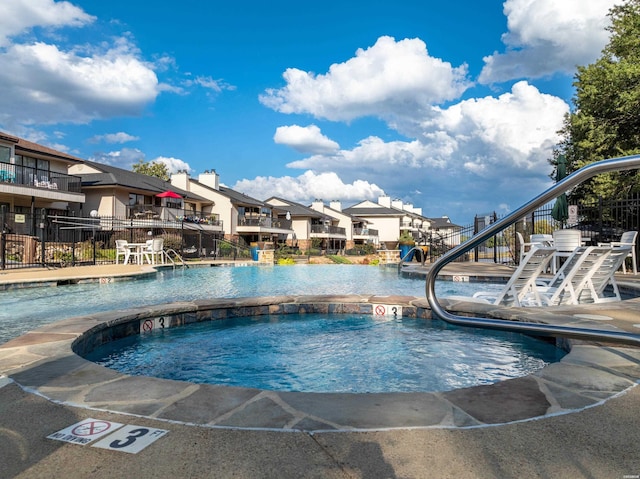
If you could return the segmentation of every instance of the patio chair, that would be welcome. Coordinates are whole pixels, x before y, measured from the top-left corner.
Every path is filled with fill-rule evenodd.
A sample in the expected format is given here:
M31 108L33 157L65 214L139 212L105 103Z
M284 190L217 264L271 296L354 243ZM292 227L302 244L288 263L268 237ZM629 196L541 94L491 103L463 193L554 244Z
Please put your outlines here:
M155 239L147 241L147 246L143 253L148 262L155 265L159 262L162 264L165 264L165 254L163 246L164 238L155 238Z
M552 266L552 270L553 274L556 274L560 266L560 258L569 258L577 248L582 247L582 234L581 230L567 229L564 230L557 230L553 232L553 245L556 250L555 257Z
M628 247L622 248L613 248L605 246L578 247L565 262L555 276L545 285L538 285L538 292L543 304L548 306L563 305L572 305L590 303L597 303L620 300L620 295L614 276L615 272L629 252ZM613 289L613 296L604 294L609 284Z
M128 264L131 251L126 240L116 240L116 264L118 264L118 258L123 255L123 264Z
M524 256L523 260L513 274L501 292L497 295L484 292L478 292L473 295L473 298L491 302L496 305L512 306L541 305L542 300L539 296L537 281L539 277L548 267L553 258L555 252L555 248L549 247L534 247Z
M598 243L599 246L603 246L620 247L630 246L631 250L628 255L632 257L632 268L633 274L637 274L637 270L636 249L635 245L638 233L637 231L627 231L622 234L620 241L616 242L606 243ZM623 261L622 264L623 273L626 274L626 261Z
M520 259L519 263L522 263L523 260L527 252L528 252L535 246L540 246L540 245L530 242L525 242L523 235L519 232L516 232L517 239L519 245Z

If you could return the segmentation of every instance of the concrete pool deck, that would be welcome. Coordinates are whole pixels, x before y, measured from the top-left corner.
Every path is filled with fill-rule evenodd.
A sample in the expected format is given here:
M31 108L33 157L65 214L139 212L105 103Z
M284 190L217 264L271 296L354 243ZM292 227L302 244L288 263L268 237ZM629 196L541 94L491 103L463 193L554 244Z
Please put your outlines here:
M211 387L143 378L130 379L90 364L69 352L72 339L88 329L86 322L64 320L0 346L0 422L0 477L121 477L128 473L141 477L509 477L622 477L640 474L640 391L634 385L640 377L640 349L623 346L578 343L564 361L545 368L540 374L501 383L445 393L416 395L354 395L330 400L322 395L281 394L247 390L227 391L221 396ZM450 306L456 310L489 314L507 319L518 318L640 333L640 301L629 300L601 305L537 309L511 308L501 311L487 305L452 302ZM56 441L46 436L87 418L169 430L168 434L135 455ZM64 281L73 277L97 279L122 274L145 274L149 271L81 267L49 271L0 274L0 282ZM450 272L465 275L510 275L504 266L455 264ZM389 298L305 297L302 301L345 304L389 302ZM393 300L424 307L425 299L398 297ZM640 284L640 278L621 274L619 282ZM278 298L282 305L300 302L298 298Z

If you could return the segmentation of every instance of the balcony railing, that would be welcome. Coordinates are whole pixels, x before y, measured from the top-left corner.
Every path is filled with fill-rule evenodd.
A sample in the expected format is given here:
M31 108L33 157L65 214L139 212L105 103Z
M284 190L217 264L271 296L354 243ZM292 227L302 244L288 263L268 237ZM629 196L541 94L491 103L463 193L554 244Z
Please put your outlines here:
M81 177L51 171L47 172L24 166L5 163L0 163L0 182L9 183L24 186L30 186L42 189L57 190L66 192L81 193Z
M353 234L357 236L378 236L378 233L379 234L377 229L367 228L354 228L353 230Z
M346 229L342 227L335 226L329 225L325 225L311 224L311 233L323 234L329 234L346 235Z
M272 217L252 217L238 216L238 226L250 226L271 227L272 225Z
M215 215L199 212L195 213L189 210L170 208L164 206L142 205L128 206L127 213L127 217L134 219L144 219L170 221L175 221L188 223L205 224L217 226L222 226L222 221Z

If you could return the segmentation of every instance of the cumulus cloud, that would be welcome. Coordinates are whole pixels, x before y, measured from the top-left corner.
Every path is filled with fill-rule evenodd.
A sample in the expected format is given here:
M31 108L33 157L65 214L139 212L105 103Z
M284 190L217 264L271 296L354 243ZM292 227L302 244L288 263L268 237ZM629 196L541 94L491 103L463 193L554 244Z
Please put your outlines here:
M507 17L508 32L502 35L502 40L506 47L506 52L496 52L484 58L485 65L479 77L479 82L484 84L500 82L521 78L536 78L559 72L572 74L575 70L576 65L585 65L594 61L608 41L609 33L604 29L609 25L608 10L620 0L506 0L504 4L504 12Z
M120 144L129 142L139 140L139 137L133 136L128 134L124 132L118 132L118 133L99 135L93 137L88 141L91 143L97 143L101 142L110 143L118 143Z
M490 96L462 101L447 108L434 107L420 124L422 133L412 141L387 141L375 136L362 139L354 149L340 150L331 154L317 154L289 163L287 167L335 173L347 181L365 177L376 184L382 184L387 191L412 203L430 202L432 206L443 207L442 214L447 214L447 207L458 210L471 204L476 208L497 208L495 196L498 192L519 200L530 198L540 193L549 182L549 168L548 161L558 140L557 131L561 128L564 115L569 111L569 106L561 99L541 92L525 81L513 85L512 91L496 97Z
M346 183L334 172L317 173L310 170L297 177L286 176L282 177L266 177L260 176L253 179L244 179L237 182L232 188L237 191L244 193L252 197L264 200L272 196L276 196L303 203L311 202L315 198L321 198L334 200L359 201L366 199L375 199L385 192L377 185L361 180L356 180L351 183Z
M171 174L176 173L180 171L192 172L193 171L189 164L183 160L171 157L158 157L150 161L157 163L162 163L166 166L169 173Z
M133 165L141 160L145 161L145 155L140 149L124 148L123 149L109 152L95 152L89 160L99 163L107 164L128 170L131 170Z
M322 134L320 128L315 125L310 125L306 127L302 127L297 125L286 126L278 127L274 136L275 143L289 146L302 153L321 153L325 154L334 152L339 149L339 144Z
M373 116L386 119L404 115L408 104L417 109L455 99L471 85L467 78L467 66L454 67L449 63L429 55L425 43L419 39L406 39L399 41L384 35L369 49L359 49L354 57L343 63L330 65L329 72L323 75L317 75L294 68L287 69L283 75L286 86L280 89L268 89L259 99L266 106L282 113L308 113L315 117L337 121L348 121L365 116Z
M123 149L109 152L99 152L94 154L90 161L111 165L127 170L132 170L133 165L137 163L141 160L147 162L145 155L140 149L124 148ZM165 164L170 175L171 174L181 171L194 172L188 163L180 159L169 157L164 157L160 156L148 161L151 163L160 163Z
M137 51L124 38L103 52L91 52L87 55L77 51L63 51L56 46L40 42L28 45L13 45L0 55L0 82L3 86L3 93L0 97L0 111L11 112L0 116L0 120L24 123L57 123L62 122L85 123L93 119L127 114L132 115L140 114L146 104L154 100L158 94L158 80L155 74L137 55Z
M42 0L1 0L0 5L0 47L7 45L11 37L24 33L36 26L46 28L66 26L80 27L95 22L95 17L87 14L81 9L66 1Z

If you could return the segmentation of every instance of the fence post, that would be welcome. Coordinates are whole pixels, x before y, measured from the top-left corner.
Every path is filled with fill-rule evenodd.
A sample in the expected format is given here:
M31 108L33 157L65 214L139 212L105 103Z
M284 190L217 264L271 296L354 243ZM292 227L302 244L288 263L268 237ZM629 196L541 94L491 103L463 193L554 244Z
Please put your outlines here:
M41 263L44 267L46 258L45 252L46 248L45 237L46 229L45 227L48 221L47 212L46 214L46 209L42 208L41 211L41 221L39 224L40 228L41 242Z
M474 237L479 231L479 220L477 214L474 218L474 222L473 235ZM474 262L478 262L478 247L477 247L475 248L474 249Z
M0 236L0 269L4 270L6 267L6 205L2 205L0 208L0 219L2 222L2 226Z

